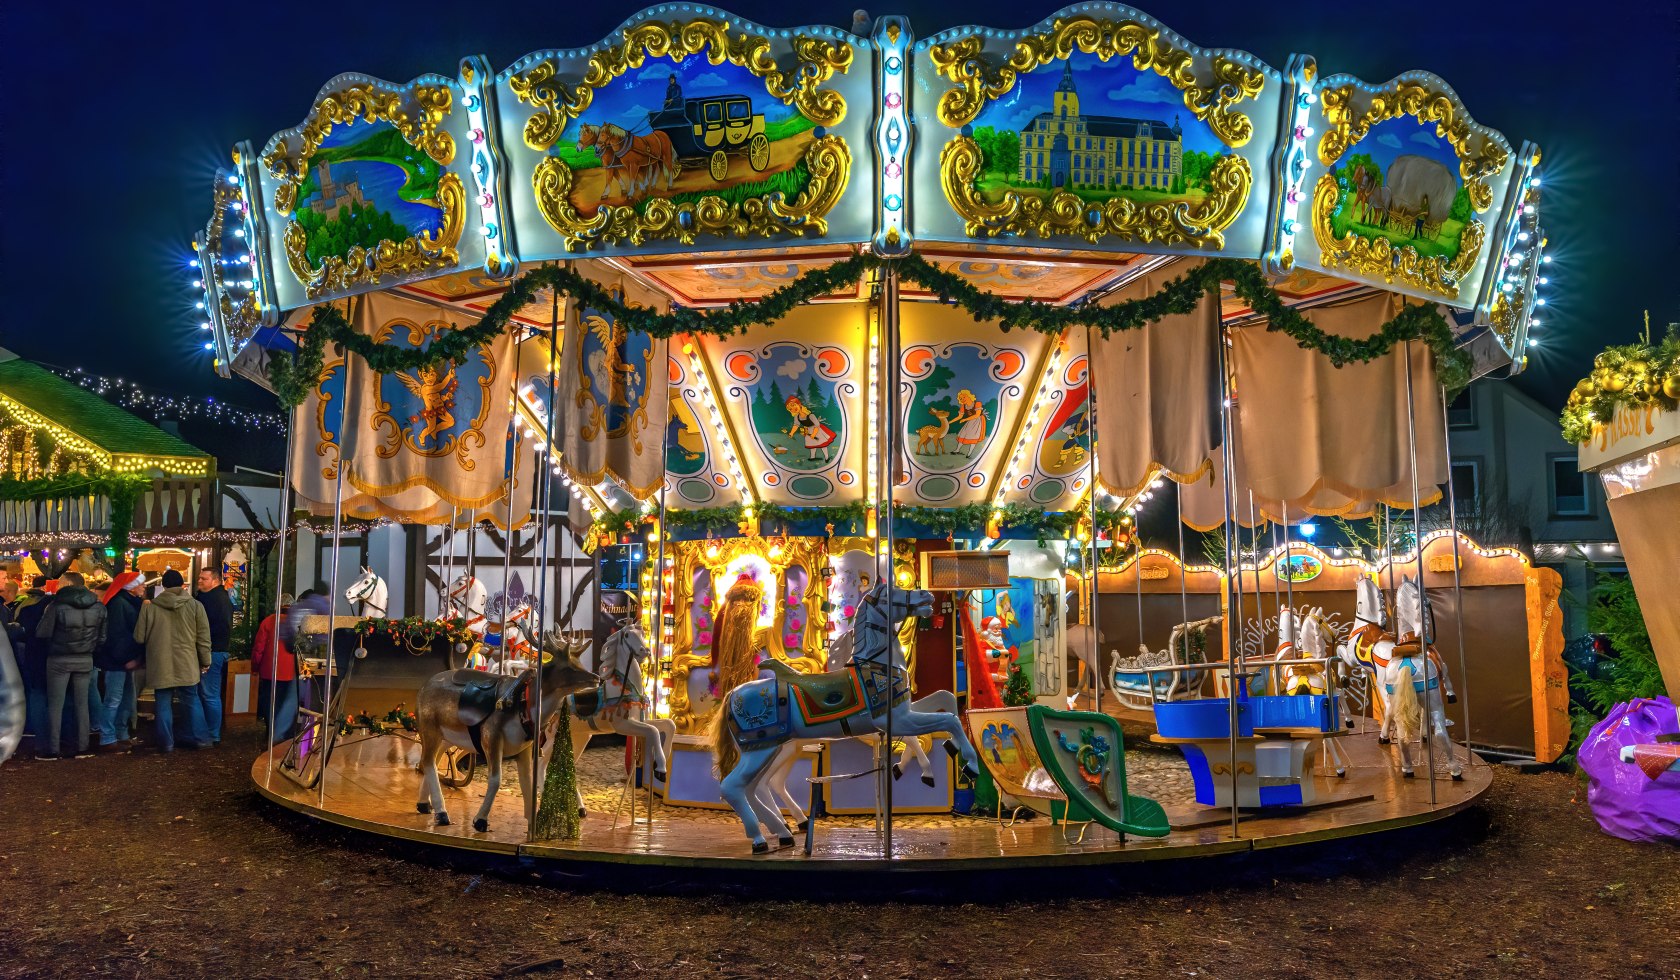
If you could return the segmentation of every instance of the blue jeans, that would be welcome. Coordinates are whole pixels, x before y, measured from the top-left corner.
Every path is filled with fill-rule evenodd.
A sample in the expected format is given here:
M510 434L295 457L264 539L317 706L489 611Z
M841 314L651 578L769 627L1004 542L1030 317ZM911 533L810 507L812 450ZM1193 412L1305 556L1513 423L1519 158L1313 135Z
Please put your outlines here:
M172 751L176 745L174 726L175 707L179 707L185 715L183 721L193 742L199 745L209 746L209 738L205 725L198 688L194 686L179 687L154 690L158 748L163 751Z
M204 720L210 743L220 743L222 735L222 697L229 654L224 652L212 652L212 663L209 669L202 677L198 685L199 699Z
M98 727L101 745L109 745L121 740L127 740L136 715L136 698L132 672L124 670L103 670L104 691Z
M277 693L278 709L273 713L274 742L290 739L295 733L298 708L298 682L294 680L273 681L254 679L253 684L257 687L259 715L266 719L270 717L270 690L272 685Z

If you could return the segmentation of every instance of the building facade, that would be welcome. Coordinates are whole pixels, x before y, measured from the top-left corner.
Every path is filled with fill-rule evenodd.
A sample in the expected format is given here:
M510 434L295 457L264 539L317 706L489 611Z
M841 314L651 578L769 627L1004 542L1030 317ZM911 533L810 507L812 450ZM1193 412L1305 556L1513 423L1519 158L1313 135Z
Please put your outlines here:
M1054 95L1052 112L1037 115L1021 135L1019 179L1024 183L1045 183L1054 188L1147 189L1170 193L1178 191L1182 168L1182 131L1176 118L1171 126L1161 121L1122 117L1082 115L1070 65L1065 65L1062 78Z
M1599 574L1625 574L1625 566L1599 482L1592 474L1579 472L1576 446L1562 439L1557 411L1535 401L1510 382L1473 384L1451 404L1448 414L1453 492L1462 523L1473 536L1478 525L1499 524L1514 528L1537 564L1555 568L1563 578L1566 597L1562 603L1566 639L1587 630L1584 607Z

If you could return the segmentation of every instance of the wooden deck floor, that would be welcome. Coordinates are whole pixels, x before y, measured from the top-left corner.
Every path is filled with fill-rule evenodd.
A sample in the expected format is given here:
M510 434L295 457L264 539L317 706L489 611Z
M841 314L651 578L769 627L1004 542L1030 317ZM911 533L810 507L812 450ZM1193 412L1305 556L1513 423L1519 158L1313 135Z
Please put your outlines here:
M1492 785L1491 769L1480 758L1471 760L1462 782L1450 782L1443 769L1436 780L1433 806L1427 778L1403 780L1371 734L1341 739L1352 763L1346 779L1317 775L1319 794L1333 802L1307 810L1244 812L1236 837L1232 834L1228 811L1204 808L1187 799L1161 799L1175 828L1165 839L1122 839L1093 824L1079 843L1077 827L1056 826L1043 819L1013 824L970 817L916 817L912 826L895 825L892 861L883 858L881 840L868 818L836 818L819 821L812 857L804 856L802 835L797 846L754 857L734 817L656 804L651 823L642 804L633 824L627 812L589 814L578 842L527 843L516 778L509 765L486 833L473 832L470 822L484 791L482 780L463 790L443 790L453 825L434 828L431 817L414 811L419 778L412 768L417 747L401 737L381 736L343 745L334 752L323 788L305 790L280 773L265 754L255 759L250 774L259 793L275 803L337 825L422 844L524 859L766 871L892 871L1043 867L1156 861L1288 846L1399 828L1439 820L1474 803Z

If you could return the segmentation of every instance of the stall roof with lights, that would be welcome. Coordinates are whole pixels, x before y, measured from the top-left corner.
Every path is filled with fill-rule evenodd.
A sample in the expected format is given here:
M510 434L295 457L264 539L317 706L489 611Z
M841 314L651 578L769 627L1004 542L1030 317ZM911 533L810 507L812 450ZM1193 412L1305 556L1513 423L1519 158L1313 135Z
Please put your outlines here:
M16 423L31 429L42 430L68 450L92 456L100 465L121 471L175 475L207 475L215 470L213 457L179 438L141 419L49 371L0 348L0 409Z

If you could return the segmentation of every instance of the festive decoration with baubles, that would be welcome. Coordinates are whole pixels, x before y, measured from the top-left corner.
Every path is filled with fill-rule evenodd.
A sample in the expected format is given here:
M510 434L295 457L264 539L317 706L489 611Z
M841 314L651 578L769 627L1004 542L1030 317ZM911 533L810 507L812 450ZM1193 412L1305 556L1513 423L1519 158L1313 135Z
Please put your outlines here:
M1569 397L1560 421L1564 438L1580 444L1591 439L1596 426L1611 419L1618 408L1653 406L1668 412L1680 411L1680 324L1670 324L1661 343L1651 343L1648 324L1645 336L1635 343L1608 348L1595 357L1591 374L1576 384Z

